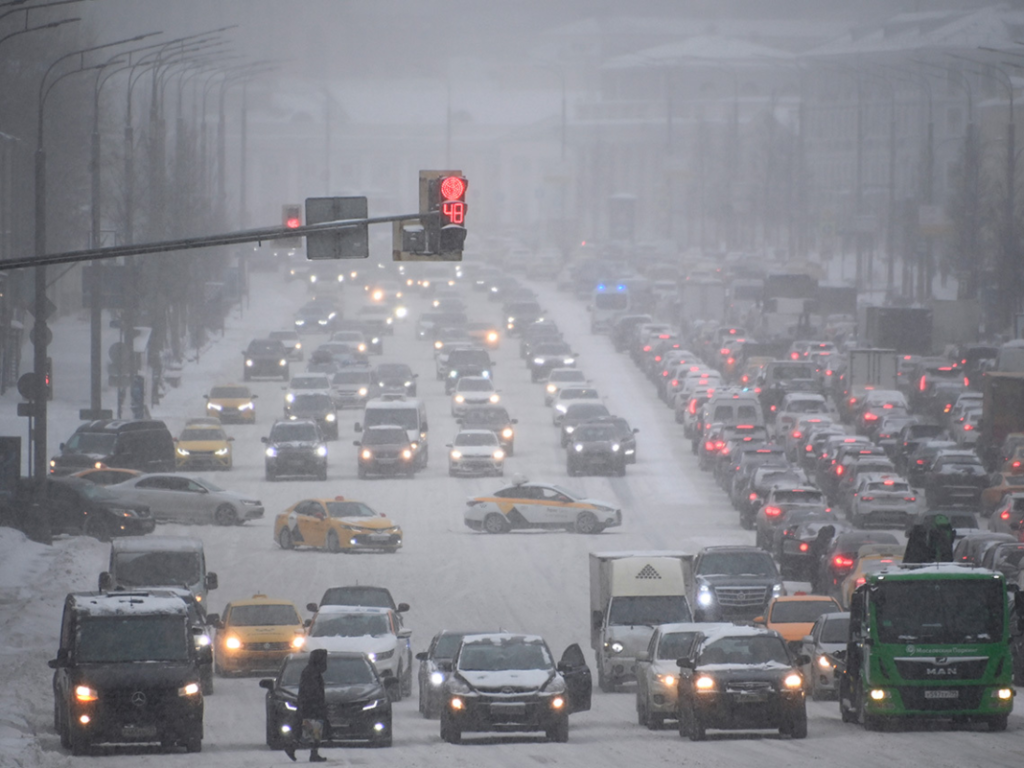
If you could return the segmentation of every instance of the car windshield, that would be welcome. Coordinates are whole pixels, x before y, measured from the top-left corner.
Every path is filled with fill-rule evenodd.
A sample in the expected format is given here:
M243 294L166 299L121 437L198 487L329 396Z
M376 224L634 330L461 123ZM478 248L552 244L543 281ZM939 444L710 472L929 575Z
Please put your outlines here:
M877 585L877 590L870 599L874 603L879 641L883 643L917 643L968 644L997 642L1004 634L1003 618L1005 599L1003 581L992 578L980 579L945 579L886 581Z
M657 648L657 660L674 660L684 657L688 655L694 639L698 633L694 631L688 632L672 632L662 635Z
M411 378L412 372L408 365L402 364L380 364L377 369L378 376L386 378L399 378L404 379Z
M481 432L479 433L461 433L457 435L454 444L457 446L497 446L498 442L497 438L492 432Z
M313 412L317 412L334 411L333 401L329 395L321 393L313 394L297 394L292 403L293 409L302 411Z
M617 596L612 598L608 615L608 624L618 626L646 625L651 626L667 623L687 622L692 619L688 606L684 598L672 595L663 596Z
M310 637L347 637L382 636L391 633L387 614L352 613L350 614L334 614L319 616L313 621L309 631Z
M721 664L756 665L775 663L789 666L790 661L782 639L776 636L754 635L726 637L713 641L702 649L697 663L698 667Z
M810 379L814 377L812 368L808 365L784 365L774 367L773 371L773 375L776 380L785 381L796 379Z
M334 375L332 380L334 385L359 384L365 384L370 382L370 372L356 372L339 372Z
M730 575L737 576L744 575L768 577L773 577L778 573L769 553L749 552L739 552L717 553L706 553L701 559L697 572L701 575Z
M83 432L75 432L68 440L64 447L64 453L76 453L100 455L111 455L114 450L116 437L113 433Z
M280 341L273 341L267 340L265 341L255 341L251 342L248 348L248 354L252 355L259 354L274 354L280 351Z
M481 378L474 378L462 377L456 388L456 392L464 392L468 391L479 392L493 391L494 388L489 379Z
M462 418L464 424L487 425L504 425L510 423L510 418L506 410L502 408L478 408L478 409L468 409Z
M290 388L294 390L303 389L324 389L328 388L328 381L326 376L296 376L291 378Z
M353 517L377 517L376 513L368 507L358 502L340 501L330 501L326 503L329 516L334 518Z
M227 440L228 436L223 429L218 429L211 427L204 427L201 429L187 429L182 431L181 435L178 439L184 442L190 442L196 440Z
M815 491L791 490L793 491L775 491L773 498L777 503L794 504L818 504L823 502L822 492Z
M841 608L832 600L789 600L776 602L771 611L770 620L773 624L778 623L813 623L821 614L840 612Z
M453 366L461 366L472 365L489 367L491 362L489 355L486 351L470 350L454 350L449 357L449 363Z
M333 687L370 685L376 681L372 666L367 659L363 658L344 657L328 654L326 670L323 674L324 685L328 688ZM291 657L286 660L280 675L280 686L286 688L297 688L303 671L308 663L308 656Z
M408 444L408 436L404 429L397 427L376 427L365 431L361 442L362 446Z
M257 626L288 626L301 625L302 621L293 605L280 604L258 605L242 605L232 607L226 623L232 626L240 627Z
M596 399L601 397L596 389L590 388L563 387L560 392L559 397L561 400L576 399Z
M458 649L464 635L460 633L445 633L439 637L433 651L433 658L438 659L449 659L453 658Z
M553 669L553 662L543 642L516 639L498 641L486 640L463 644L459 657L458 666L460 670L471 671L545 670Z
M569 407L566 413L566 419L586 420L602 416L610 415L608 410L603 404L576 404Z
M186 617L182 615L144 615L88 618L81 622L75 647L75 661L81 663L169 662L184 662L189 660L191 640L188 635Z
M119 552L115 558L115 566L116 580L118 584L127 587L171 586L191 586L202 580L202 560L200 552L188 551L157 551L155 552Z
M420 430L419 413L416 407L391 407L389 408L368 408L365 412L364 427L370 427L380 425L394 425L406 430Z
M849 636L849 629L850 621L849 617L840 617L827 620L824 624L820 636L820 642L825 643L847 643Z
M828 408L825 402L813 399L799 400L795 400L788 404L785 410L792 413L824 413L828 412Z
M316 426L310 423L297 423L293 424L285 423L274 425L269 438L271 442L306 442L317 441L319 438Z
M251 397L250 390L245 387L215 387L210 390L210 399L243 399Z
M578 441L603 441L614 440L619 433L615 426L608 424L591 425L585 424L577 429L573 437Z

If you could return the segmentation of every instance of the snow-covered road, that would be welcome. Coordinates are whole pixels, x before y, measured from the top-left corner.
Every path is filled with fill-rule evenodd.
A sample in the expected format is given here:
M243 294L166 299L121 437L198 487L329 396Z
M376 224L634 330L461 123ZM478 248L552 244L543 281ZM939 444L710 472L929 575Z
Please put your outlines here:
M508 410L519 420L515 452L505 471L558 482L624 508L624 526L593 537L561 533L473 534L461 521L465 497L498 489L503 480L448 478L444 445L457 431L442 384L434 379L431 346L413 339L411 320L386 339L384 360L407 362L419 373L419 391L431 415L431 463L415 480L356 480L354 428L359 412L341 413L341 438L330 447L329 481L264 482L262 437L282 410L281 382L258 382L257 425L226 427L235 438L235 469L214 478L220 485L257 495L267 507L265 519L236 528L161 526L159 532L198 535L204 540L209 567L220 575L220 587L210 595L210 610L219 611L227 601L261 592L303 605L318 600L325 587L355 582L382 585L413 607L406 619L418 652L439 628L501 628L542 633L557 656L572 641L588 650L588 551L662 548L695 551L706 544L753 543L753 534L740 530L736 514L710 477L699 472L680 429L640 372L603 337L590 336L583 304L541 286L541 300L580 356L579 364L605 396L609 408L638 426L638 461L625 478L566 478L564 457L539 384L532 384L512 339L497 352L496 380ZM389 763L415 767L560 765L569 767L687 765L704 766L884 765L896 760L911 766L1018 766L1024 750L1024 722L1015 714L1005 734L935 727L899 733L870 733L840 722L837 704L809 702L809 738L804 741L722 734L695 745L671 729L653 733L637 725L632 693L605 694L595 690L592 711L573 716L569 744L559 745L528 737L470 738L465 746L442 744L436 722L420 718L414 697L396 704L392 750L330 749L324 752L333 761L356 765ZM71 764L157 766L188 764L246 768L288 764L286 757L263 746L263 693L255 678L220 680L206 703L206 736L200 756L166 755L147 749L114 747L90 758L71 758L61 749L52 725L51 671L45 666L56 650L61 605L66 592L94 589L109 547L87 538L59 538L51 548L32 543L11 529L0 531L0 766L63 766ZM289 325L292 312L306 299L304 285L256 274L249 311L229 318L225 336L185 369L182 387L169 392L154 414L177 432L188 417L201 415L208 387L240 379L240 351L253 336ZM331 555L319 552L281 551L272 540L273 516L302 497L338 495L363 500L403 525L405 546L398 554ZM80 340L57 340L54 347L79 360L59 360L65 370L87 366L87 329L65 322L57 330ZM52 445L66 438L76 425L71 415L88 400L86 390L75 400L59 389ZM4 434L22 434L25 423L13 415L16 395L0 399ZM501 307L468 293L473 317L498 321ZM418 296L410 301L413 320L427 304ZM350 314L362 298L348 295Z

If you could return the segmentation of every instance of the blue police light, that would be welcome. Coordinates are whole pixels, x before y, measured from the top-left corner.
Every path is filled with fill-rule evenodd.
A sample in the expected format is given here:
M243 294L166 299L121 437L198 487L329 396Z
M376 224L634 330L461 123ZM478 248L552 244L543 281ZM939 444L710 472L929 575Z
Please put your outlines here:
M616 285L616 289L618 292L622 292L626 290L626 286L622 284Z
M597 285L597 290L600 291L604 291L608 289L604 283L601 283Z

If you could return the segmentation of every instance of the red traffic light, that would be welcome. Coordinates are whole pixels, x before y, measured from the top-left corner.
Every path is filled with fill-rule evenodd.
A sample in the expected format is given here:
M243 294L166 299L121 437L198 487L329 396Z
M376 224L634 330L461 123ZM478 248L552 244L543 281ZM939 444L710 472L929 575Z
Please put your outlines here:
M298 217L288 217L285 222L285 226L288 228L299 228L301 225L301 219Z
M450 176L443 179L440 184L440 193L444 201L455 201L462 200L466 191L466 182L464 178L455 176Z

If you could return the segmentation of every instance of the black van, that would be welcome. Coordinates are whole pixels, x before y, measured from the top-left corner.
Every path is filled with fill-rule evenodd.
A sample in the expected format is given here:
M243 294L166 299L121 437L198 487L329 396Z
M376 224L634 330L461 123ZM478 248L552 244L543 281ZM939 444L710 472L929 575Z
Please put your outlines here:
M204 706L198 645L194 639L203 629L193 626L184 600L167 592L70 593L65 600L57 657L49 662L53 672L54 722L62 746L76 755L87 753L93 744L116 742L121 743L158 742L167 749L182 745L189 752L201 751Z
M145 472L173 472L176 468L173 437L164 422L156 420L100 420L83 423L66 442L60 445L61 455L51 458L49 470L52 475L66 475L94 466L99 463L112 467L136 469Z

